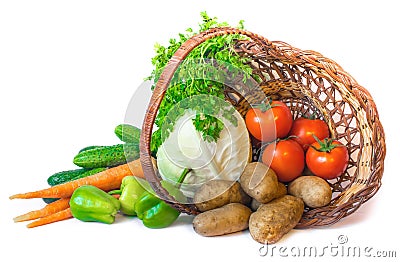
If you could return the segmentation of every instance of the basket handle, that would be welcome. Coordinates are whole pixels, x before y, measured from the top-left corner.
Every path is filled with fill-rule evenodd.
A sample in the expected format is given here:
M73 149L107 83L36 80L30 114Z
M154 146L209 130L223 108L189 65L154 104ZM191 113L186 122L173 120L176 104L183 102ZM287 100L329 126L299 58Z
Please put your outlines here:
M233 34L239 34L248 37L254 41L259 43L263 46L270 46L273 44L263 37L245 30L227 27L222 27L218 28L213 28L196 35L186 41L174 54L165 67L153 91L145 116L142 128L142 132L140 140L140 160L146 179L158 195L165 197L165 200L182 212L193 214L193 211L185 206L174 203L174 198L160 185L160 177L155 172L151 158L150 143L151 136L156 115L162 100L173 76L175 72L181 63L188 55L192 50L207 40L219 36Z

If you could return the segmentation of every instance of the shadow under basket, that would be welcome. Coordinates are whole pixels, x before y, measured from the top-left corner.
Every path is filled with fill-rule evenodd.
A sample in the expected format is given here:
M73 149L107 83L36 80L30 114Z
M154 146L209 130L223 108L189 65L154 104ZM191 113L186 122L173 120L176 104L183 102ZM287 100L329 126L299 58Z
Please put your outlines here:
M333 224L356 211L361 205L372 197L380 189L384 166L384 160L386 151L384 130L380 122L376 106L368 91L359 84L335 62L314 51L304 51L293 47L283 42L275 41L270 41L263 37L250 32L233 28L214 28L199 34L186 41L176 52L165 68L153 92L145 117L143 125L140 146L140 157L145 176L157 194L164 198L170 205L182 212L194 215L199 213L195 205L178 203L160 184L161 177L153 167L150 149L150 140L156 115L161 102L172 78L179 65L193 49L208 39L227 34L238 34L248 38L245 40L238 40L235 49L236 53L249 59L249 64L253 70L253 75L257 75L260 80L258 90L262 90L266 96L283 101L289 106L295 118L305 114L314 114L327 122L332 136L348 147L350 159L347 169L340 177L329 181L333 192L333 197L328 205L320 208L306 208L302 218L296 228L308 228ZM235 89L227 87L225 91L226 99L244 116L251 104L261 99L252 89L240 86Z

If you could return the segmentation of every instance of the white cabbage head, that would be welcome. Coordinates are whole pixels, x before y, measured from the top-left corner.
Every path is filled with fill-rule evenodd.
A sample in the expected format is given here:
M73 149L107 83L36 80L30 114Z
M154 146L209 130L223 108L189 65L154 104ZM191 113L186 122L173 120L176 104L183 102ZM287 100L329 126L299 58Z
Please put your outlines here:
M187 197L193 197L195 191L204 183L213 179L218 179L234 181L238 180L248 162L251 160L251 148L249 135L244 120L238 111L234 110L233 116L237 119L237 125L220 115L216 116L224 125L219 137L216 142L208 142L203 140L201 132L197 131L192 121L196 116L196 111L190 109L186 109L184 114L176 120L173 130L158 149L157 158L157 165L159 172L163 179L173 182L177 182L184 171L189 169L190 171L181 185L181 189Z

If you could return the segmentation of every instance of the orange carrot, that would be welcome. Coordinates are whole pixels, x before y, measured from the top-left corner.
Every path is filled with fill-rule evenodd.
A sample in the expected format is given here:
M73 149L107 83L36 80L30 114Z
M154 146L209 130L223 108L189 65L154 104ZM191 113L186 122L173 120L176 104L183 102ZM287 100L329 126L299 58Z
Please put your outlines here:
M30 228L31 228L48 224L68 219L73 217L71 212L69 208L63 210L45 217L40 218L35 221L28 224L27 227Z
M63 210L69 207L69 198L62 198L45 206L45 207L39 210L32 211L23 215L13 218L14 222L19 222L31 220L39 218L48 216Z
M67 198L71 196L75 189L83 185L92 185L97 187L103 190L107 191L119 188L124 177L131 175L138 177L144 178L143 170L140 163L140 159L137 159L131 162L111 168L93 175L75 180L65 183L54 186L49 188L37 191L13 195L9 199L14 199L18 198L22 199L37 198Z

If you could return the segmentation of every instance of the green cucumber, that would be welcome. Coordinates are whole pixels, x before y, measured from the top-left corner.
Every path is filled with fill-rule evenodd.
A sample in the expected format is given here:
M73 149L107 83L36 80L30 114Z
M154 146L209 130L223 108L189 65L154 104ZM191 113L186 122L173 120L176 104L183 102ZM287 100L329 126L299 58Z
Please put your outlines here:
M101 146L89 146L85 147L80 150L79 151L78 153L84 152L84 151L96 148L103 147Z
M140 140L140 136L141 130L138 128L129 124L121 124L117 126L114 131L118 138L122 141L126 143L132 143L137 142Z
M58 198L42 198L45 203L48 204L49 204L58 200L60 199Z
M73 180L74 178L79 176L83 174L89 170L87 169L82 168L78 169L72 170L58 172L48 177L47 182L50 186L54 186L60 184Z
M139 158L139 141L135 142L136 143L119 144L111 146L105 146L97 148L90 149L77 154L74 158L73 163L80 167L87 168L110 167L120 165Z
M53 186L64 183L74 180L93 175L102 171L106 170L106 168L99 168L89 169L82 168L78 169L72 170L58 172L52 175L47 179L47 183L51 186ZM55 201L59 199L57 198L43 198L43 201L47 203L47 204Z

